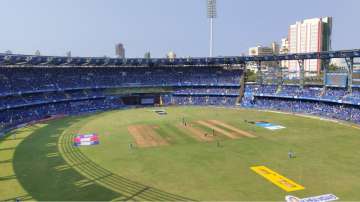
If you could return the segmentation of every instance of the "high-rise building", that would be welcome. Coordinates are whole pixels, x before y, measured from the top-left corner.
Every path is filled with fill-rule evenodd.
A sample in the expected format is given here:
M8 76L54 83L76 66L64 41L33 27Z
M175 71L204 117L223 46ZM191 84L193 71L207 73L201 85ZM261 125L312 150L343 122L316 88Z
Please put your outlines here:
M253 47L249 48L249 55L252 56L259 56L268 55L279 54L280 48L277 42L272 42L270 46L264 46L260 45Z
M290 25L288 38L289 44L289 53L301 53L314 52L327 51L331 50L331 44L332 22L332 17L324 17L322 18L318 18L306 19L302 21L297 22L292 25ZM312 60L306 60L304 63L304 68L306 72L320 73L321 69L321 60L317 59ZM289 61L289 72L299 72L299 66L297 61Z
M144 55L145 60L146 59L150 59L151 57L151 53L150 52L146 52Z
M289 52L289 42L287 38L282 38L281 41L281 45L279 53L282 54L288 54ZM289 66L289 62L286 60L282 61L281 62L281 67L285 67L288 68Z
M67 51L66 53L66 57L71 58L72 56L71 51Z
M259 56L279 54L279 45L275 42L274 42L269 46L263 46L259 45L254 47L249 48L249 56ZM276 62L270 61L265 61L261 63L262 68L263 67L274 67L277 65ZM247 68L252 70L256 72L257 71L257 67L255 63L248 63Z
M272 55L273 53L273 48L271 47L262 46L258 45L259 46L249 48L249 56L255 56Z
M120 44L116 44L115 49L116 56L120 58L125 58L125 51L124 47L122 43L118 43Z
M176 56L175 52L171 51L167 53L166 57L169 59L175 59L176 57Z
M271 46L273 54L279 54L280 50L279 44L276 42L272 42Z

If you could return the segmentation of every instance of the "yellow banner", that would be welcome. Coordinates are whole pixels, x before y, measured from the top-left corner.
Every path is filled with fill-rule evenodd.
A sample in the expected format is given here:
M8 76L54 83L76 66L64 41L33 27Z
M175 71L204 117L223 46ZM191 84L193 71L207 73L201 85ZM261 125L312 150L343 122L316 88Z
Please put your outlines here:
M306 188L285 177L268 168L264 166L256 166L250 168L255 172L268 180L279 187L288 192L296 191L305 189Z

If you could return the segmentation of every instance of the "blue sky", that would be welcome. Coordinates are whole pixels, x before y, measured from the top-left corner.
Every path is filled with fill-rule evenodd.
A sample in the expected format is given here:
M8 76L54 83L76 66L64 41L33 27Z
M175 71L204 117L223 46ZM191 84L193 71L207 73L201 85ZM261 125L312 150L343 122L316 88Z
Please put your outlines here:
M173 50L179 56L208 56L209 25L206 16L206 0L0 0L0 17L1 21L0 36L0 53L10 49L13 53L33 54L38 49L44 55L65 55L66 51L71 50L74 56L115 56L114 45L120 41L125 45L127 57L142 57L146 51L150 51L153 57L164 57L168 51ZM273 41L278 41L287 35L289 25L306 18L326 16L333 16L333 49L343 49L360 48L360 28L358 21L360 17L360 0L218 0L218 18L215 23L215 46L214 55L232 56L247 52L249 47L259 44L267 45Z

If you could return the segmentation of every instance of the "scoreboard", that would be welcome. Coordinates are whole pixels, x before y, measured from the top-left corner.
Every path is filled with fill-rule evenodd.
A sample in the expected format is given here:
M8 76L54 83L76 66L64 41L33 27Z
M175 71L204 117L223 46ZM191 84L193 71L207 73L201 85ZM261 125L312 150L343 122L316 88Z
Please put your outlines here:
M360 70L356 71L355 72L354 70L352 79L353 81L353 85L355 85L360 86Z
M326 86L335 87L346 87L347 85L348 75L345 73L327 73L326 76L326 83L325 81Z

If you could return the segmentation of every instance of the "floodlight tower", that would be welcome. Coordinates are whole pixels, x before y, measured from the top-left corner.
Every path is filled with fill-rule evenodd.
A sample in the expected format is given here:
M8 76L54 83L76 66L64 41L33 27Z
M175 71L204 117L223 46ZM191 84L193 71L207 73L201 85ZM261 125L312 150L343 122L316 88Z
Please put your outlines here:
M207 0L207 16L210 21L210 53L210 57L213 57L213 22L216 17L217 17L216 6L216 0Z

